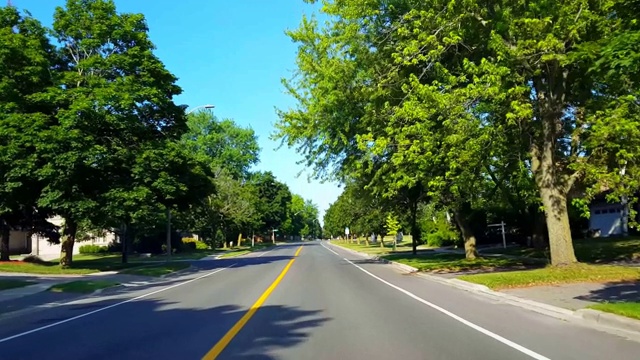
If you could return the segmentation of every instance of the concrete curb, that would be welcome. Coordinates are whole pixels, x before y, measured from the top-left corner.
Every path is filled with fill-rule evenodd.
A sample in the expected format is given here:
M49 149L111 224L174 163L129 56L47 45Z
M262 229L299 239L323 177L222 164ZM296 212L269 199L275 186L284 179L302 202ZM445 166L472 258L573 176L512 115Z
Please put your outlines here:
M416 268L363 253L337 245L330 243L328 244L369 259L377 260L429 280L491 298L498 301L516 306L548 316L568 321L583 320L592 325L596 325L608 328L613 330L640 335L640 321L613 314L603 312L591 309L582 309L575 311L495 291L483 285L469 282L454 278L450 279L440 277L420 272Z
M635 333L640 332L640 320L633 319L618 315L604 312L592 309L580 309L575 311L575 315L587 321L618 330L622 330Z

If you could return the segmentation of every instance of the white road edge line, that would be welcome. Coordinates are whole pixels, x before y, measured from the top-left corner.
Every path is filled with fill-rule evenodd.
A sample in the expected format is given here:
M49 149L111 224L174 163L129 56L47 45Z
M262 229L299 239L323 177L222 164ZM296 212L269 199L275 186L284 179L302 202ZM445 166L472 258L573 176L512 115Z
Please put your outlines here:
M418 301L452 318L475 330L488 336L504 344L529 356L537 360L551 360L544 356L518 344L490 331L463 318L439 306L421 298L414 294L387 281L375 275L349 260L321 243L321 246L335 254L341 257L346 261L368 275L385 284Z
M79 315L63 320L44 326L4 338L0 339L0 343L6 342L18 338L50 328L69 322L106 310L150 296L162 292L202 279L227 269L235 265L234 263L233 265L210 272L198 277L154 291L114 304Z

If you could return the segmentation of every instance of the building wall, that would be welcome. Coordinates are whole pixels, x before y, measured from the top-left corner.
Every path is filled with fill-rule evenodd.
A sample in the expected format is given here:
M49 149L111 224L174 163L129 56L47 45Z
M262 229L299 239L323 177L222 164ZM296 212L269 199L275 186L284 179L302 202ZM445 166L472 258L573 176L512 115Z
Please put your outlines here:
M29 254L36 255L45 260L51 260L60 258L61 244L51 244L46 237L35 234L29 237L27 232L21 231L12 231L10 237L10 255L25 255ZM104 246L108 245L116 240L116 235L108 231L105 236L95 238L94 240L75 242L73 253L78 255L80 246L88 244L92 244ZM57 226L61 226L64 220L59 217L55 217L47 220Z
M590 230L600 230L600 236L605 237L622 234L622 216L623 208L620 203L608 204L595 204L591 206L590 213Z

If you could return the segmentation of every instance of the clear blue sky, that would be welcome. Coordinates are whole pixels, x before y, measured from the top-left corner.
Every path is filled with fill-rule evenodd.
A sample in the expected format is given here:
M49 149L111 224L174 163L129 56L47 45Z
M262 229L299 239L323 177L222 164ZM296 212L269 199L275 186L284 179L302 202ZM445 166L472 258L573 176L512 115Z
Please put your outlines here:
M296 46L284 35L284 30L297 27L303 14L313 12L315 8L301 0L173 0L116 0L118 11L143 13L147 18L151 37L157 47L156 53L170 71L178 77L183 93L175 102L195 106L211 103L216 106L216 116L232 118L239 124L252 127L258 135L262 153L258 169L272 171L278 179L289 185L291 191L311 200L319 206L322 215L330 203L334 201L341 191L335 184L321 184L315 181L308 183L306 173L296 176L304 167L295 163L302 158L293 150L285 147L275 151L279 144L268 139L277 118L273 107L287 108L295 104L284 92L279 79L290 75L295 66ZM27 10L49 27L55 7L64 4L65 0L12 0L14 6Z

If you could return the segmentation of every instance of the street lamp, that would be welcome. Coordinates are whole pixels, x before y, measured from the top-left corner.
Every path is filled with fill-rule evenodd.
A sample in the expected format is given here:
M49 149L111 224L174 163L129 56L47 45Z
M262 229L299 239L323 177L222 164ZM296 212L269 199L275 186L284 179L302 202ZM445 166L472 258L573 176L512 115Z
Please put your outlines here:
M167 219L166 239L167 253L167 261L171 260L172 253L171 238L171 214L170 207L167 205L166 213ZM194 108L186 113L188 115L198 109L204 108L205 109L212 109L216 106L209 104L204 104L206 105L201 105Z
M215 106L210 104L205 104L207 105L202 105L198 106L187 112L187 115L190 114L196 110L203 108L206 109L211 109L215 108Z

